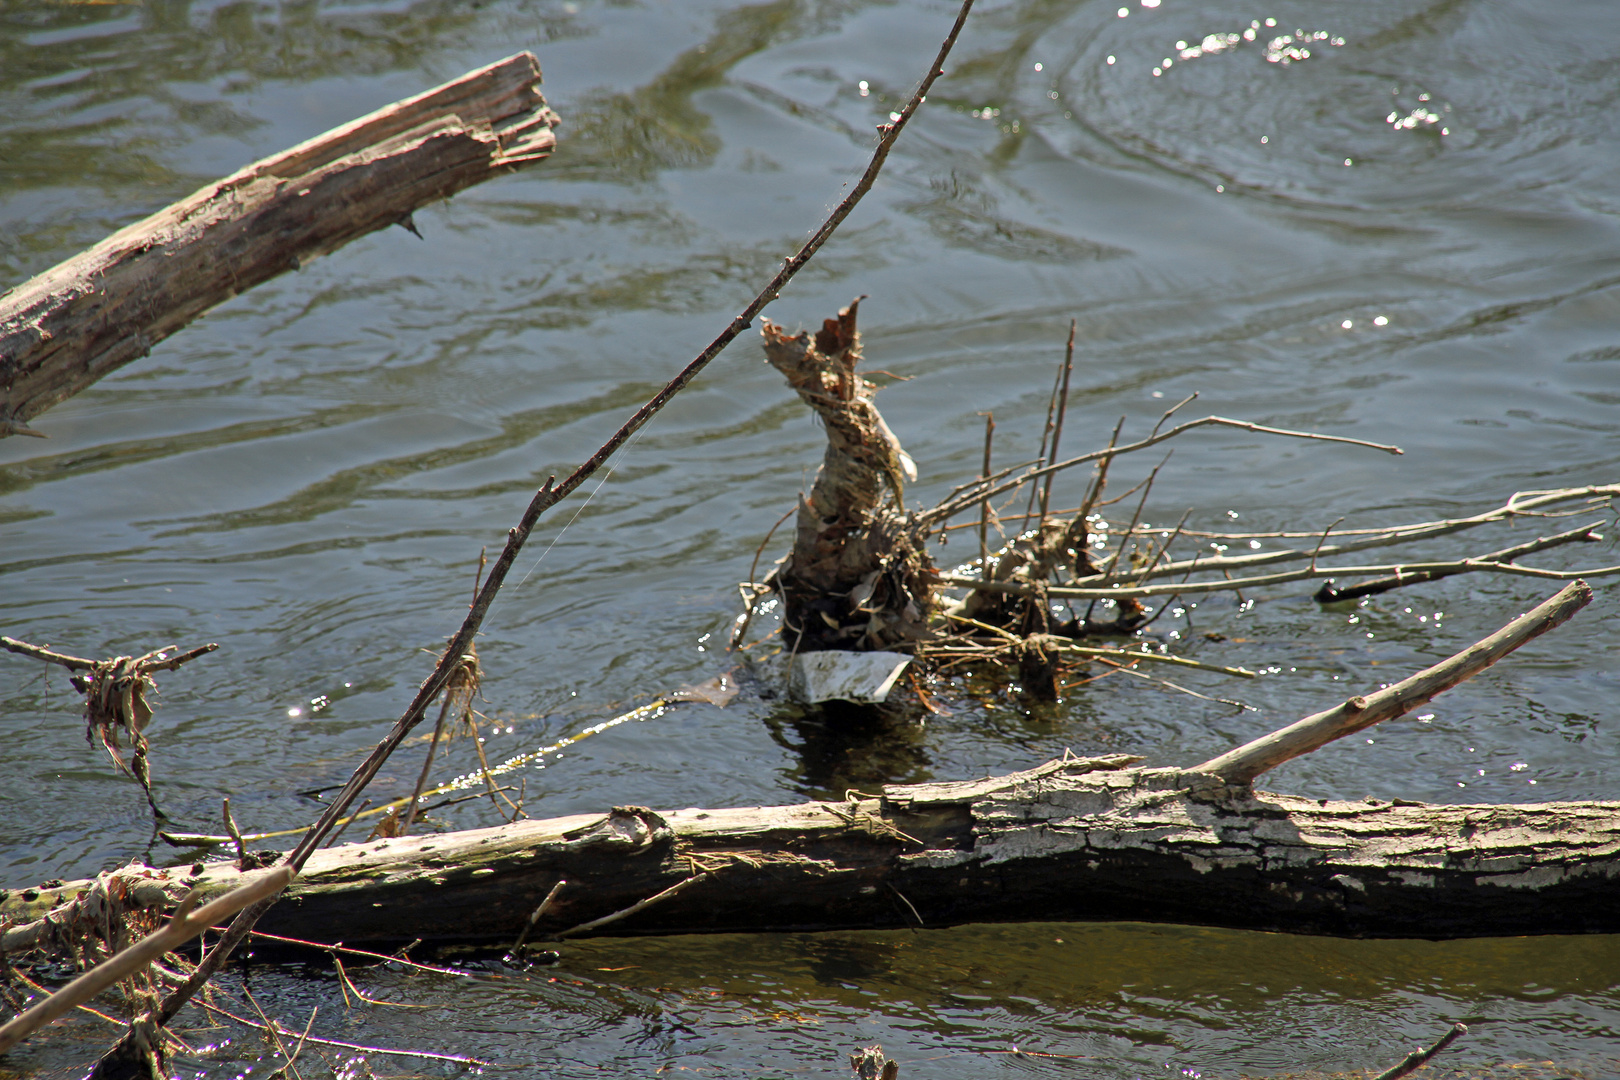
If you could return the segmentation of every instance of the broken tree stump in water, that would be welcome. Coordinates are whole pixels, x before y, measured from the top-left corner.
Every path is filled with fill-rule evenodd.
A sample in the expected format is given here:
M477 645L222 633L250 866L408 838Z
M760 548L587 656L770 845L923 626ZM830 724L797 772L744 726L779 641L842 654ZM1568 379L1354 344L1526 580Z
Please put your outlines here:
M411 214L422 206L549 156L555 145L556 118L540 92L541 72L533 53L524 52L385 108L252 165L119 232L79 255L0 295L0 435L37 434L26 422L137 357L217 304L368 233L399 223L414 232Z
M927 637L937 575L920 534L904 511L903 482L916 476L915 467L872 402L878 388L855 371L860 355L856 300L814 334L790 335L767 319L762 329L766 357L824 422L828 444L808 497L799 502L793 550L768 580L783 595L789 642L799 653L830 649L881 650Z

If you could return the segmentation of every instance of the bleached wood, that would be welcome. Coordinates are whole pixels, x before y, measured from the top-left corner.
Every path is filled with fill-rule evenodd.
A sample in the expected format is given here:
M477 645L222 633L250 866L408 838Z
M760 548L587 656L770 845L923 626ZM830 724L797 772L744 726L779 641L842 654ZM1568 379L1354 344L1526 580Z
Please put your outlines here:
M1620 801L1446 806L1382 801L1323 801L1254 791L1197 771L1127 768L1132 758L1063 759L1011 776L885 788L881 797L782 806L652 812L643 808L323 849L312 856L284 901L264 915L264 929L300 938L358 944L418 938L509 946L559 877L568 881L536 926L533 941L621 910L704 873L685 890L604 929L613 934L822 930L916 925L907 903L930 928L974 921L1120 920L1169 922L1345 936L1450 938L1516 934L1620 931L1620 906L1612 902L1620 867ZM79 925L74 896L89 927L99 918L88 881L0 902L0 919L17 923L0 934L0 952L11 953L51 939L46 911L58 926ZM223 861L193 879L185 868L131 872L127 884L136 900L165 906L196 882L211 896L229 889L242 875Z
M1197 766L1197 771L1214 774L1231 783L1247 783L1268 770L1331 742L1412 710L1484 669L1530 640L1563 623L1592 600L1593 592L1584 581L1576 581L1527 613L1521 615L1496 632L1446 660L1372 694L1351 697L1338 706L1303 719Z
M133 360L220 302L371 232L395 224L410 225L412 211L497 175L543 159L554 150L557 117L545 104L537 58L525 51L368 115L252 165L135 224L0 296L0 435L35 434L27 421Z

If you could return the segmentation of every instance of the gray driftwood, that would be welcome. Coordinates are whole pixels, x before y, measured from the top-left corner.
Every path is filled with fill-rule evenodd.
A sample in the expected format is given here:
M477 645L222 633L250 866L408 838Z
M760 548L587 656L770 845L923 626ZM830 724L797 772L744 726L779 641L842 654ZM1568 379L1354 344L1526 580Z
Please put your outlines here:
M1439 807L1381 800L1331 802L1257 792L1204 773L1127 767L1135 760L1122 756L1053 761L1023 773L977 781L888 787L880 798L786 806L655 812L642 808L340 847L315 853L284 901L265 914L263 930L349 944L416 938L510 945L558 879L567 881L538 922L531 941L609 915L696 875L704 880L597 932L615 934L844 929L1009 920L1144 920L1345 936L1454 938L1470 936L1620 931L1620 802ZM4 953L48 942L58 927L100 925L93 882L76 882L54 889L15 893L0 906ZM128 902L167 905L196 883L211 897L241 883L233 863L213 863L196 879L187 870L139 871L127 880ZM81 893L80 911L52 907Z
M1230 782L1248 782L1283 762L1310 752L1337 739L1413 710L1501 659L1525 643L1562 624L1592 600L1594 594L1587 582L1576 580L1532 610L1519 616L1496 632L1459 653L1408 678L1370 694L1354 696L1334 708L1313 715L1195 767L1200 771L1215 774Z
M412 211L490 178L544 158L554 149L556 117L540 92L540 66L532 53L524 52L342 126L208 186L0 296L0 435L37 434L26 421L135 359L218 303L371 232L397 223L413 230Z

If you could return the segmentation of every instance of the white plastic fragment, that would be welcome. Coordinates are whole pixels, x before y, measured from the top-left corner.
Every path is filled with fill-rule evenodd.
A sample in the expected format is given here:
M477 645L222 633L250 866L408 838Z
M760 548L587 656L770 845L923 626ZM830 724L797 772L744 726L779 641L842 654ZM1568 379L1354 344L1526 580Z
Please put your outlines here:
M788 694L795 700L810 704L836 699L860 703L882 703L911 660L910 656L892 652L850 652L830 650L798 654L794 659L788 682Z

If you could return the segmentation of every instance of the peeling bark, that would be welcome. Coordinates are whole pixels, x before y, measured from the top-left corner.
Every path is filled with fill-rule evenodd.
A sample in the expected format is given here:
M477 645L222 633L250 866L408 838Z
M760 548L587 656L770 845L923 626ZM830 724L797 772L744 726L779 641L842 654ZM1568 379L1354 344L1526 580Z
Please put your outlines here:
M1253 791L1202 772L1128 767L1135 758L1057 760L1022 773L976 781L886 787L881 798L788 806L654 812L645 808L346 846L316 853L284 902L265 915L263 929L304 938L355 943L410 939L510 944L557 880L568 880L531 935L554 934L615 912L699 874L691 887L602 930L610 934L815 930L953 924L975 921L1114 920L1169 922L1353 937L1454 937L1620 931L1620 801L1450 807L1386 801L1330 802ZM0 953L46 944L75 918L67 902L92 883L12 894L0 906ZM214 863L200 875L139 868L127 878L129 901L168 906L193 883L218 896L243 879L232 864ZM85 898L84 924L96 925L93 897Z
M937 575L916 526L904 512L904 480L916 477L915 467L872 401L878 388L855 372L861 356L856 300L813 337L807 331L793 336L766 319L762 331L766 358L825 423L828 444L809 496L799 502L794 549L771 576L770 583L782 593L790 640L798 652L831 649L886 649L927 638Z

